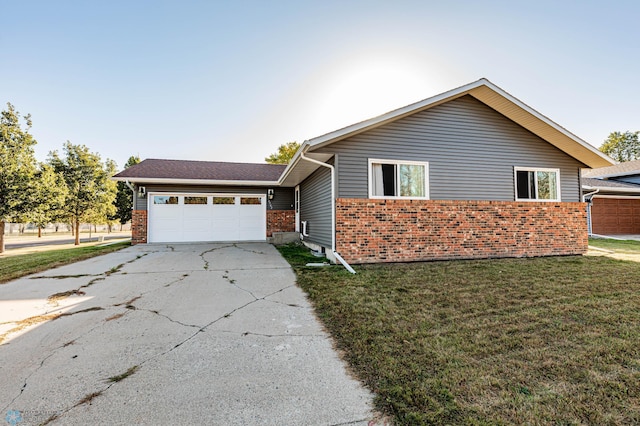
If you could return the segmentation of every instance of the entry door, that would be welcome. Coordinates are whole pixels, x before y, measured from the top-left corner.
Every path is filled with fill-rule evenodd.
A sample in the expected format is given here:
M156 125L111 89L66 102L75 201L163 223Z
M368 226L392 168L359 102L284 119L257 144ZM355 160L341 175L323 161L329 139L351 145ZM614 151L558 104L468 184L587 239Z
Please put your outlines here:
M300 188L298 184L295 188L294 193L295 218L295 230L296 232L300 232Z

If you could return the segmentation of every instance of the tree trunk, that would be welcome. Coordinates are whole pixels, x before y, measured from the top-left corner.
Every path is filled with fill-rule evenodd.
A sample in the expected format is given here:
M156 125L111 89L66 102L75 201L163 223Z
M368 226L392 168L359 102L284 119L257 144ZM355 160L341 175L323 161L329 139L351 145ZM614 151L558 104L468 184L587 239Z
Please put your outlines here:
M120 231L121 233L123 229L123 225L121 222L120 224Z
M38 238L41 238L42 236L42 229L39 225L38 227Z
M0 221L0 253L4 253L5 249L4 233L5 229L5 223L4 221Z
M71 231L71 235L74 236L75 234L74 224L72 222L69 226L69 227Z
M75 222L75 243L73 243L77 246L80 245L80 244L79 232L80 222L78 218Z

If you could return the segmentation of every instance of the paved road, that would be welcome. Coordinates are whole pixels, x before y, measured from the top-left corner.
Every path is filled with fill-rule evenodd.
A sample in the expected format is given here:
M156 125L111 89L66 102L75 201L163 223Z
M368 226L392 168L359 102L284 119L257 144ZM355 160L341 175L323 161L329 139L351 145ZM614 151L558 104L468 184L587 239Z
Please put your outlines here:
M75 241L75 237L42 237L41 239L29 238L21 239L14 242L5 242L5 249L15 249L31 247L35 247L53 245L73 244ZM103 235L104 242L112 240L121 239L131 235L115 234L110 235ZM81 237L79 242L83 243L95 241L98 241L99 237L97 236L90 237Z
M18 326L23 319L40 315L62 315L10 335L0 347L0 416L21 416L21 425L43 423L73 425L99 424L316 425L366 425L372 417L372 395L348 375L301 290L295 284L295 275L273 246L262 243L240 244L141 245L0 285L0 335ZM76 292L72 295L51 298L55 293Z

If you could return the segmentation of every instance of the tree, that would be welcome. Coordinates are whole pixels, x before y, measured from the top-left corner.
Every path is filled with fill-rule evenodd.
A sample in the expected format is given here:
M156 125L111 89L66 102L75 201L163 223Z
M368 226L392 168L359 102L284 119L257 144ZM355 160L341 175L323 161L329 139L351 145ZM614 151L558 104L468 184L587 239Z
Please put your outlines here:
M608 137L600 148L600 151L608 155L615 160L619 162L622 162L640 159L640 142L639 137L640 131L633 132L627 131L623 133L619 132L612 132Z
M79 227L81 222L89 220L94 221L101 219L107 220L107 216L113 214L115 210L113 204L116 194L116 184L109 179L116 171L115 163L108 159L104 164L97 153L91 153L85 145L74 145L68 141L64 146L64 157L59 157L57 150L50 153L48 162L56 172L62 175L66 185L67 191L64 208L64 216L72 223L75 230L75 245L79 245Z
M295 154L300 146L300 144L294 141L279 146L276 152L265 158L265 162L272 164L288 164Z
M20 123L20 115L11 103L7 103L7 110L1 112L0 119L0 174L0 253L4 252L5 247L4 238L5 224L25 214L29 208L29 203L25 202L31 189L31 183L36 170L36 162L33 148L37 142L29 133L32 124L30 115L23 116L27 127L22 129Z
M117 219L121 226L121 231L123 225L132 219L133 199L132 192L126 184L125 182L117 182L117 194L114 203L116 210L115 214L110 219ZM125 165L125 169L137 164L140 163L140 158L136 156L130 156Z
M29 210L26 214L26 219L35 224L38 228L38 237L41 237L41 230L48 224L63 216L63 209L68 191L63 176L55 172L52 166L47 164L41 164L38 171L35 175L32 184L31 197Z

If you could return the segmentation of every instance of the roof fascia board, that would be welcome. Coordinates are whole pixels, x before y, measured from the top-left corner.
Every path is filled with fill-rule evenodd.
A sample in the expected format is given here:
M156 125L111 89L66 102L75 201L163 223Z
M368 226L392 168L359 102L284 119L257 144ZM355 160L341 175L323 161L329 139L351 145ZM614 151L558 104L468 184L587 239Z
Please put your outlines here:
M583 185L582 188L586 190L594 190L598 189L601 191L609 192L624 193L636 193L640 194L640 187L639 189L631 188L626 188L610 187L602 186L604 187L589 185Z
M176 184L199 185L218 185L241 186L279 186L279 181L251 181L229 180L192 179L155 178L125 177L112 177L111 179L115 181L128 181L132 183L145 184Z
M538 112L507 92L492 83L489 80L481 79L482 84L478 84L474 89L483 85L500 95L512 103L516 105L525 111L552 128L578 143L583 147L600 157L604 160L611 164L615 164L610 157L600 151L593 146L567 130L547 117ZM469 90L470 93L473 97L473 90Z

